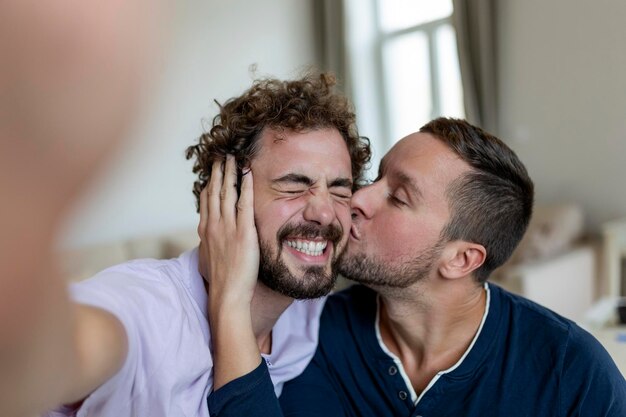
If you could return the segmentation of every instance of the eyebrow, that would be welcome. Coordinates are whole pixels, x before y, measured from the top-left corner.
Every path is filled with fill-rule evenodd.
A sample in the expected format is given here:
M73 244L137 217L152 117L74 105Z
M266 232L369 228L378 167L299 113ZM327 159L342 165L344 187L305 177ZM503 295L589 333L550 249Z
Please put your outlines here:
M329 188L336 187L342 187L349 188L351 189L353 185L353 181L351 179L347 178L339 178L335 179L330 183Z
M273 184L279 184L292 183L305 185L311 187L315 182L313 179L305 175L293 173L288 174L273 180L272 181ZM332 180L328 187L341 187L352 188L353 183L351 179L342 177Z
M395 174L401 185L405 186L406 187L414 194L419 198L419 197L423 197L422 193L420 189L412 178L402 172L398 172Z
M424 197L420 189L412 178L403 172L396 171L392 173L397 179L399 183L403 186L408 187L409 191L416 195L416 197L420 198ZM380 161L378 176L381 178L384 171L386 161L385 157Z
M272 180L272 184L293 183L301 184L311 186L314 182L312 178L299 174L291 173Z

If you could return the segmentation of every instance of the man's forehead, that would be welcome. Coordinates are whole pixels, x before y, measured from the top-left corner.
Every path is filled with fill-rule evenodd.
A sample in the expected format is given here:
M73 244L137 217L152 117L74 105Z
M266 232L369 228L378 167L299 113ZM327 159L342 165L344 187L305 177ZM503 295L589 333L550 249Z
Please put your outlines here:
M286 128L274 127L265 127L260 134L260 141L265 145L276 144L280 144L284 142L291 136L296 135L303 132L298 132L291 129Z
M470 169L470 166L442 141L427 133L415 133L400 140L383 158L380 165L380 173L397 176L404 180L411 180L418 183L430 176L455 178L462 173Z
M264 153L270 154L274 152L296 152L301 151L308 152L317 144L324 144L321 146L336 148L343 148L347 153L347 144L337 129L333 128L328 128L310 129L299 131L295 131L291 129L270 128L266 127L262 131L258 140L259 154Z
M351 178L351 169L350 156L344 140L336 129L322 129L300 132L285 130L268 129L264 131L260 140L260 149L252 161L252 169L259 172L254 177L261 175L270 177L266 179L272 180L286 176L294 175L305 176L315 180L323 176L327 178L334 177Z

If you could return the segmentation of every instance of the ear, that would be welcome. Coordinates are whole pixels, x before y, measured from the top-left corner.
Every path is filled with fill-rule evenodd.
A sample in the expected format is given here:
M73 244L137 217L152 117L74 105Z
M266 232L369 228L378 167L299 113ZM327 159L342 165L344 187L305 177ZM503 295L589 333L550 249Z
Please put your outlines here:
M469 275L483 264L486 258L486 250L483 245L464 241L452 241L447 244L443 251L439 268L440 273L443 277L451 279L461 278Z

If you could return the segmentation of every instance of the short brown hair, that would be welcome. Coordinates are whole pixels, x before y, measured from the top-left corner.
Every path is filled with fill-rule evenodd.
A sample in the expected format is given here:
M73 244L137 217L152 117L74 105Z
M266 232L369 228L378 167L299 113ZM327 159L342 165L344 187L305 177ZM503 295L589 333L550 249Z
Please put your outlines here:
M451 148L459 157L470 165L472 169L449 186L447 194L451 211L450 219L442 232L442 237L445 241L464 240L484 245L488 256L482 266L475 271L475 278L480 283L485 282L493 270L503 264L510 256L525 232L531 217L534 197L534 186L524 166L515 153L501 140L464 120L444 118L438 118L421 127L420 132L430 133Z
M354 110L346 97L334 91L336 81L334 75L327 73L309 74L298 80L284 81L276 79L261 79L254 81L253 86L238 97L231 98L222 105L218 103L220 112L213 119L212 126L209 131L200 136L198 144L189 147L186 151L186 159L195 158L193 172L199 175L192 188L199 205L199 194L210 179L212 164L216 159L223 159L228 154L233 154L240 168L248 166L258 150L257 142L264 128L289 129L297 132L326 128L336 128L345 141L350 154L353 182L355 189L365 182L364 171L371 157L371 153L368 139L358 135Z

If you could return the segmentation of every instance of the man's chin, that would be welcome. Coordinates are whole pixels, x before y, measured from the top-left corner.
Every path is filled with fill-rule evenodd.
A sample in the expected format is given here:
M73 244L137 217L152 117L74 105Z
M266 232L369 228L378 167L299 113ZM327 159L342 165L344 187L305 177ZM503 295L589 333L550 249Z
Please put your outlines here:
M388 280L384 276L384 268L377 262L363 255L351 255L346 252L338 266L338 270L341 275L355 282L367 285L375 285L388 284Z
M260 276L259 279L265 286L278 293L288 297L300 300L307 299L315 299L326 295L330 293L334 287L337 278L336 274L332 276L324 275L323 277L319 276L313 278L305 276L301 278L291 277L287 279L265 276Z

